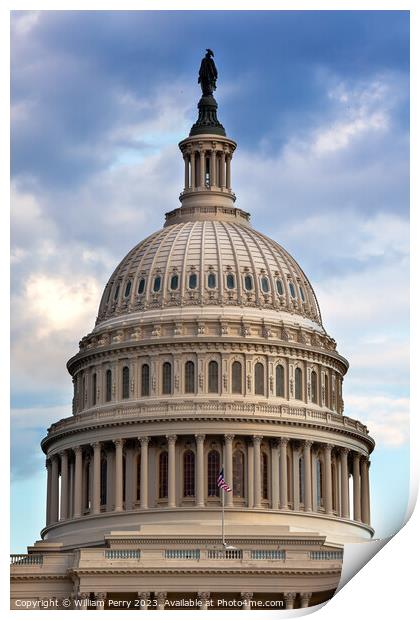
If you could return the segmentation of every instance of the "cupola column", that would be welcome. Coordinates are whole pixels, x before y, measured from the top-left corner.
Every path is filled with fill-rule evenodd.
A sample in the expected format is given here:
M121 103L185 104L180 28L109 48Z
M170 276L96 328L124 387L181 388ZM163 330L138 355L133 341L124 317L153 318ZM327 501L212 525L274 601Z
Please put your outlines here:
M47 479L47 488L46 511L46 525L48 526L51 522L51 494L52 478L52 474L51 470L52 470L51 460L48 458L46 459Z
M168 507L176 507L176 455L175 451L177 435L170 435L167 436L168 446Z
M361 461L361 518L362 522L369 525L370 524L369 495L369 462L367 457L363 457Z
M226 186L226 155L224 151L223 150L220 154L220 185L223 190Z
M325 510L326 514L332 514L332 476L331 455L332 445L327 443L324 447L324 454L325 476Z
M92 445L93 451L93 514L98 514L100 511L100 488L101 466L101 443L97 442Z
M225 464L226 468L225 475L225 480L229 486L233 489L233 478L232 455L232 447L234 435L230 434L225 434ZM225 498L226 506L229 507L233 506L233 490L229 493L226 493Z
M312 483L311 466L311 451L312 441L305 441L304 444L304 510L307 512L312 510L312 488L311 481Z
M231 191L231 161L232 157L229 153L226 157L226 188Z
M348 468L348 456L349 450L343 447L341 450L341 516L345 518L349 518L349 491Z
M74 517L77 518L81 516L82 492L82 447L77 445L74 449L75 457L75 472L74 495Z
M190 168L189 157L185 152L183 156L185 169L184 182L184 190L190 189L189 188L189 166Z
M124 443L123 439L118 439L114 441L115 449L115 511L123 511L123 445Z
M60 452L61 464L61 487L60 510L60 520L66 520L68 517L68 494L69 490L68 463L68 454L66 450Z
M211 151L211 164L210 183L213 189L216 185L216 150L213 148Z
M353 459L353 517L355 521L361 521L361 499L360 476L360 455L358 452L354 452Z
M200 152L200 182L199 184L202 189L206 188L205 187L205 152L201 147Z
M51 498L51 521L54 523L58 521L59 507L59 469L58 456L54 455L51 460L52 462L52 470L51 477L52 475Z
M288 439L284 437L280 441L280 508L283 510L288 508L288 495L287 491L288 485L288 476L287 457L287 453Z
M196 503L197 507L204 507L204 443L205 435L195 434L196 444L197 473L196 482Z
M196 186L195 181L196 176L195 165L195 150L192 150L190 154L191 167L191 171L190 188L194 190Z
M262 436L253 435L254 457L254 508L261 508L261 446Z
M141 446L141 453L140 457L141 461L140 466L140 505L141 509L148 509L148 446L150 438L146 436L141 436L139 439Z

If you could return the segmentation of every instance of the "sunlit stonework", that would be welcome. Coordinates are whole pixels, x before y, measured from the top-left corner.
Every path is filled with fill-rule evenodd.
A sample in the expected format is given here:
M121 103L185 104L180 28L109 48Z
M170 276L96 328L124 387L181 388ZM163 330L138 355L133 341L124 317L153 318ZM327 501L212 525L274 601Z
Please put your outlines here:
M12 608L18 600L38 601L53 600L59 608L96 607L166 608L180 607L245 609L306 607L327 600L333 593L340 579L343 543L368 540L372 535L369 512L369 455L375 445L364 424L344 415L341 385L349 363L336 351L336 343L324 330L315 293L300 266L279 244L252 228L249 214L236 207L231 184L231 163L236 146L217 119L211 79L207 83L204 65L199 114L190 136L179 143L185 166L184 189L180 195L181 207L167 213L163 228L135 246L117 267L105 288L94 330L81 340L79 352L67 363L74 385L73 415L52 425L42 443L48 475L46 523L40 540L25 555L12 556ZM225 494L224 542L221 533L221 493L216 480L222 466L233 492ZM205 58L213 63L209 49Z

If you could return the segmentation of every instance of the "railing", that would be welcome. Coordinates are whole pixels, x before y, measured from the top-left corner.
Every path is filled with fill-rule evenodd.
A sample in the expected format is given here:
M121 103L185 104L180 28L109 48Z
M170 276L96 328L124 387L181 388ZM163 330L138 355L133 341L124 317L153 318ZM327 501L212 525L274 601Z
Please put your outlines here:
M193 560L200 560L200 549L166 549L165 552L165 559L172 559Z
M341 560L343 557L343 551L339 550L341 551L314 551L310 552L310 559L317 560Z
M285 550L269 549L258 549L256 550L251 550L251 560L284 560L286 556Z
M226 549L224 550L208 550L208 559L214 559L221 560L225 559L230 560L241 560L243 556L243 553L241 549Z
M11 554L10 557L10 563L14 565L43 565L43 555L39 554Z
M137 549L113 549L109 550L105 550L105 559L112 560L122 560L133 559L137 560L140 559L141 552Z

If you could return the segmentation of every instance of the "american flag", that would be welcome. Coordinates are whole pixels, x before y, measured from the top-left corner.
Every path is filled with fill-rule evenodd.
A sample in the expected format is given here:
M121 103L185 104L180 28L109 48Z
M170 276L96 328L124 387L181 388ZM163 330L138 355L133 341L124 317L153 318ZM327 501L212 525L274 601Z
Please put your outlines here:
M217 482L218 487L223 489L223 490L227 492L231 492L232 490L228 484L226 482L224 478L224 469L222 468L220 472L218 477Z

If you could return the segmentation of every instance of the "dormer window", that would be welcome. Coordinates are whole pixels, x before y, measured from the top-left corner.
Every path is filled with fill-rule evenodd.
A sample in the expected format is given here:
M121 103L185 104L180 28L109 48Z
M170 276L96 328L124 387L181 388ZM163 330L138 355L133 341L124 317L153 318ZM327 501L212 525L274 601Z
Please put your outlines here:
M208 274L207 285L209 289L215 289L216 287L216 277L215 273L211 272Z
M261 279L261 288L264 294L269 292L269 282L267 277L265 276L264 275Z
M120 287L120 285L118 284L115 290L114 296L114 300L115 302L118 298Z
M197 281L198 283L197 274L195 273L191 273L189 276L188 284L188 288L191 289L196 289L197 287Z
M124 293L124 297L126 298L130 295L132 283L131 284L131 280L129 280L126 285L125 291Z
M303 302L305 303L305 297L304 292L301 286L299 286L300 294L302 301Z
M157 293L158 292L160 291L161 285L161 276L156 276L154 280L153 288L153 292Z
M276 282L276 286L278 295L282 296L284 293L283 285L281 280L279 279L277 279Z
M173 274L170 281L170 289L173 290L177 290L179 285L179 277L177 274Z
M226 283L227 289L231 290L235 288L235 277L233 274L229 273L226 278Z
M253 288L253 280L251 275L249 274L247 274L244 279L244 284L245 288L247 291L251 291Z
M294 285L292 282L289 282L289 288L291 296L291 297L295 299L296 297L296 293Z
M138 295L142 295L144 293L145 289L146 280L143 276L139 281L138 288Z

